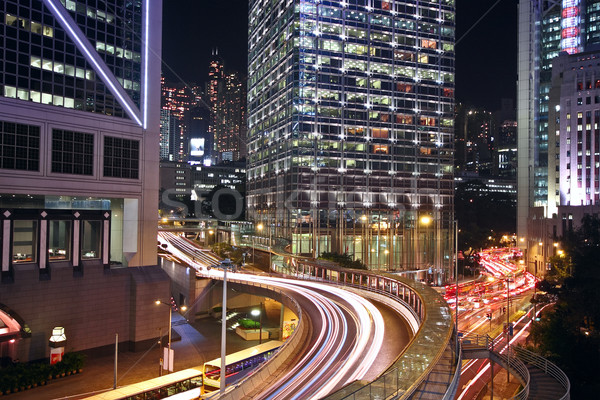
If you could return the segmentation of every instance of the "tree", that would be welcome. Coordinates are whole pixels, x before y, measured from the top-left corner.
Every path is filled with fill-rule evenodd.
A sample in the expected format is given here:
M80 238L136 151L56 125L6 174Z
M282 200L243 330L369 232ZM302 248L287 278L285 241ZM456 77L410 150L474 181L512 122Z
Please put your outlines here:
M345 253L344 254L324 252L317 258L321 259L331 261L336 263L345 268L360 269L366 270L367 268L365 264L363 264L361 260L353 260L351 256Z
M600 220L596 217L586 215L580 228L572 232L568 232L563 239L564 257L551 261L553 266L552 272L547 280L538 286L557 294L557 302L552 311L543 315L541 321L533 326L531 336L542 354L554 361L571 379L573 398L595 398L600 389L600 384L597 379L600 368L600 285Z
M243 257L244 250L241 248L234 247L227 243L215 243L212 247L213 252L222 258L229 258L233 264L241 265Z

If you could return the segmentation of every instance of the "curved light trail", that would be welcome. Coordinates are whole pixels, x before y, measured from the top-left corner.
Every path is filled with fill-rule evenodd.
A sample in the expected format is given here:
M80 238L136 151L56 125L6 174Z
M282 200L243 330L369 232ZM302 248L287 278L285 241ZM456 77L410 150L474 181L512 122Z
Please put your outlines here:
M253 397L263 399L281 399L320 398L356 380L363 379L368 373L373 374L372 368L381 349L384 336L384 320L378 308L363 297L338 287L321 283L242 273L228 272L228 278L251 283L268 285L289 293L298 301L310 309L310 317L312 324L312 334L299 360L259 394ZM186 239L169 232L160 232L159 237L160 246L194 267L200 276L218 279L223 279L223 271L217 268L209 268L213 265L218 264L218 260Z

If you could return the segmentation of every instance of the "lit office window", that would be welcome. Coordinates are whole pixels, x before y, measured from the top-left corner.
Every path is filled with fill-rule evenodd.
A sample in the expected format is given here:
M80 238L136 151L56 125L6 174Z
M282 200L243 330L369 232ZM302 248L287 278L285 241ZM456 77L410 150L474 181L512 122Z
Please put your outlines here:
M34 263L37 259L37 221L29 220L15 220L13 223L13 263Z
M82 259L95 259L100 258L101 247L102 229L102 221L83 221L82 227L83 229L83 233L81 245L81 249Z
M71 221L61 220L52 220L48 222L49 228L48 245L49 261L61 261L70 259L71 228Z

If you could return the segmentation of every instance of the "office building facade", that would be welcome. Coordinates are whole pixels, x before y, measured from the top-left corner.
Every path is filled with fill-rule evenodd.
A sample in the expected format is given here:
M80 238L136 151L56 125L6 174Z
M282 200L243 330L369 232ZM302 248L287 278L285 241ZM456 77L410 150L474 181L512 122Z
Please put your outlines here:
M268 227L272 236L290 239L294 253L317 255L327 251L349 254L374 269L430 269L439 282L451 261L453 206L454 0L443 0L418 2L367 0L339 1L286 1L277 3L255 0L250 2L248 112L248 217Z
M556 149L550 147L551 136L556 133L549 130L550 92L552 85L552 72L553 60L563 51L569 54L575 54L595 49L600 43L599 17L600 13L600 0L566 0L560 1L530 0L520 2L519 7L517 112L518 134L518 201L517 232L520 237L527 237L527 221L532 207L542 207L547 218L557 212L557 199L560 195L555 176L556 169L550 171Z
M134 295L113 292L115 280L98 278L98 288L83 293L92 276L106 274L120 266L141 267L157 265L156 245L158 190L161 27L162 2L149 0L89 2L69 0L6 0L0 4L0 35L2 42L0 70L0 132L1 136L0 197L2 228L0 302L20 314L35 333L25 357L43 357L43 331L50 323L65 323L74 340L73 345L80 348L102 346L113 340L115 331L93 330L88 322L76 324L69 315L76 319L90 310L73 310L73 304L90 307L102 292L120 299L121 304L108 303L105 310L97 310L99 326L137 327L123 330L122 340L134 342L152 337L155 327L147 331L134 320L124 321L122 312L142 292L141 285ZM81 342L87 333L89 340Z

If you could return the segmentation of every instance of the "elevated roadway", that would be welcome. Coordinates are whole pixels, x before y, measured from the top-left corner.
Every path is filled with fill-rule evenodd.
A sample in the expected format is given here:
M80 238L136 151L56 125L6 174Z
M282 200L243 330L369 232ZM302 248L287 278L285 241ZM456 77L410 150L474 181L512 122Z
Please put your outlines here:
M437 293L424 285L391 275L384 275L366 271L342 270L330 265L310 264L304 262L295 264L295 268L280 272L293 275L294 279L228 273L228 277L247 285L258 285L285 292L303 304L304 323L311 322L299 331L308 337L307 345L302 351L288 354L290 368L287 368L259 392L244 390L245 395L255 398L321 398L327 396L331 398L416 398L427 392L430 398L452 398L457 382L456 357L452 349L452 319L448 307ZM366 298L375 299L393 309L395 315L401 315L405 322L405 338L411 338L406 348L388 356L390 362L383 366L380 361L386 329L381 312ZM209 259L203 260L204 255L190 248L191 242L172 233L162 232L163 248L197 269L199 275L222 280L222 270L208 267L215 264ZM239 391L243 384L230 390L239 390L232 398L241 398ZM269 362L263 368L268 369Z
M229 389L231 398L241 398L240 393L253 398L286 399L314 397L321 398L357 380L374 379L391 364L409 341L413 334L400 317L392 318L390 310L386 309L387 322L392 325L392 330L388 332L387 338L396 352L382 351L386 329L384 318L376 305L358 294L324 283L307 282L275 277L229 272L227 281L250 286L259 286L280 291L296 300L302 310L303 337L286 368L278 369L276 379L258 389L254 387ZM196 248L194 244L186 239L163 231L160 237L167 250L196 268L198 276L219 280L223 279L223 270L214 267L215 261L213 256ZM380 358L381 353L386 353L388 357ZM388 364L383 362L387 358Z

